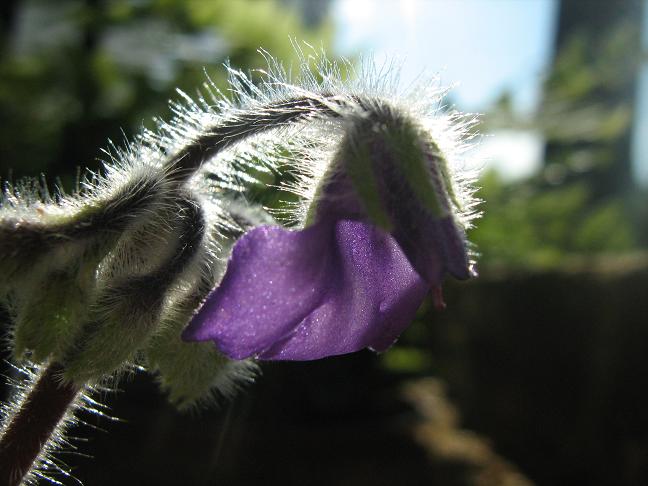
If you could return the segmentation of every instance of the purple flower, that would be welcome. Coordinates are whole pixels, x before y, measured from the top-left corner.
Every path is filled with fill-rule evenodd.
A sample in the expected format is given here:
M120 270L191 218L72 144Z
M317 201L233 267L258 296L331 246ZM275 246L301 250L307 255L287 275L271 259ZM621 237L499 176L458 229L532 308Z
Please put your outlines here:
M440 286L447 273L461 280L469 278L471 273L463 228L455 218L443 160L434 151L434 146L421 142L420 133L409 126L399 128L397 139L383 127L378 130L372 125L365 130L357 130L343 141L329 172L319 187L305 229L294 230L271 226L261 226L247 232L235 245L223 281L208 297L183 334L184 340L197 341L213 340L220 351L234 360L252 357L267 360L309 360L356 351L368 347L378 351L386 350L412 321L419 306L431 289L436 307L444 307Z

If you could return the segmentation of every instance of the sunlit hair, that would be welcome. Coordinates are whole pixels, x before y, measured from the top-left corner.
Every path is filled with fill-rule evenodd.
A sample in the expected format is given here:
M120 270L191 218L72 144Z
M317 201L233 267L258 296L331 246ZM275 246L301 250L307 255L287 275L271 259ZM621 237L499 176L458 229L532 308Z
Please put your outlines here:
M474 117L462 115L441 104L445 93L436 80L423 80L406 94L398 91L398 70L391 64L379 68L366 59L356 69L347 61L334 62L312 47L297 47L300 63L293 72L262 50L268 68L247 74L226 65L230 81L224 93L209 80L195 99L179 91L180 101L170 103L174 116L169 123L156 118L156 130L144 130L122 149L109 143L103 170L83 174L74 193L49 192L44 181L28 180L4 185L0 211L0 292L14 319L12 344L17 361L60 362L66 370L63 379L81 385L98 384L137 365L151 370L172 401L182 409L206 403L218 396L229 396L254 377L256 366L252 361L232 362L218 353L211 343L182 343L179 337L183 328L222 275L232 243L248 229L271 222L301 227L340 141L356 122L381 110L391 110L407 117L428 133L435 146L431 148L453 202L455 219L466 229L476 214L472 185L475 175L462 170ZM254 187L269 185L298 196L296 201L279 209L264 207L253 199ZM4 413L11 417L11 406Z

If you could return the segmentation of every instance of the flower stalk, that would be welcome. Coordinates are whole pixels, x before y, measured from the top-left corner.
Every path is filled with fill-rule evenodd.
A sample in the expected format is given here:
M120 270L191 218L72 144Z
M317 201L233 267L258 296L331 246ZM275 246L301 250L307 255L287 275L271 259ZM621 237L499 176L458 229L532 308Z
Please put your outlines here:
M38 377L34 385L24 397L6 425L0 438L0 484L11 486L17 486L21 484L43 452L44 445L48 443L77 397L81 387L62 380L63 367L57 363L52 363L45 368Z

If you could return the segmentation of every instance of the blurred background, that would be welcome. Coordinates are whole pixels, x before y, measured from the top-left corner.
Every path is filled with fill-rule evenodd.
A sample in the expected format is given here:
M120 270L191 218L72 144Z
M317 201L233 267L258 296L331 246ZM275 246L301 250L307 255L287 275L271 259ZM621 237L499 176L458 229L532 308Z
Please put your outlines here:
M123 423L85 416L91 426L76 429L78 452L62 456L85 485L244 485L257 483L291 485L648 485L648 251L648 3L643 0L122 0L2 0L0 10L0 180L44 175L71 191L80 167L98 168L108 138L120 145L143 126L152 127L152 116L170 117L167 102L179 87L191 95L205 81L205 73L224 87L224 60L244 70L265 66L256 48L263 47L287 64L296 59L289 37L323 46L330 55L354 59L371 50L379 63L395 56L402 59L401 86L405 89L421 75L439 72L443 84L454 86L446 105L481 115L481 143L474 149L481 171L478 194L484 215L469 236L480 252L480 279L446 287L448 310L440 314L426 304L396 347L381 356L366 352L309 363L264 364L262 377L231 403L196 415L180 415L167 405L150 378L142 373L104 399Z

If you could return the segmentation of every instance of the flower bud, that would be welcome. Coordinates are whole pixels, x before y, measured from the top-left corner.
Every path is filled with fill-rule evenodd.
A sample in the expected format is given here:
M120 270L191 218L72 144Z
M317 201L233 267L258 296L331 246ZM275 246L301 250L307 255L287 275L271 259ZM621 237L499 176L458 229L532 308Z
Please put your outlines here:
M27 297L19 306L15 321L14 336L14 356L19 359L24 356L27 351L31 351L31 360L37 362L43 362L49 357L57 358L70 346L79 330L87 305L89 288L79 285L76 273L53 272L44 275L33 287Z
M161 323L162 330L153 337L146 351L146 363L151 372L156 373L158 382L162 390L168 394L169 401L179 409L184 410L202 404L206 404L221 397L230 398L243 383L251 381L256 373L256 365L251 361L232 361L217 350L212 343L186 343L181 340L180 335L195 306L192 306L189 312L176 315L174 319Z
M362 109L345 114L344 135L316 192L303 231L264 226L248 231L235 245L225 276L183 333L183 338L190 341L213 340L220 350L233 359L306 360L352 352L367 347L380 351L387 349L410 323L427 292L433 291L438 307L443 307L439 287L447 274L463 280L471 275L466 239L462 225L454 215L451 189L447 184L443 157L433 151L436 146L425 131L405 115L381 102L363 104Z
M138 351L145 346L152 333L157 329L167 300L172 292L174 282L190 265L199 251L204 234L204 221L201 208L189 197L185 196L176 201L177 205L159 214L141 228L126 237L123 251L116 254L103 271L108 282L98 289L96 298L81 332L70 351L65 355L66 378L78 383L96 380L119 369L129 361L135 359ZM157 262L148 255L138 263L137 254L142 252L162 255ZM149 240L151 234L158 236L151 248L142 247L142 239ZM140 265L144 265L145 274L131 274L142 269Z

